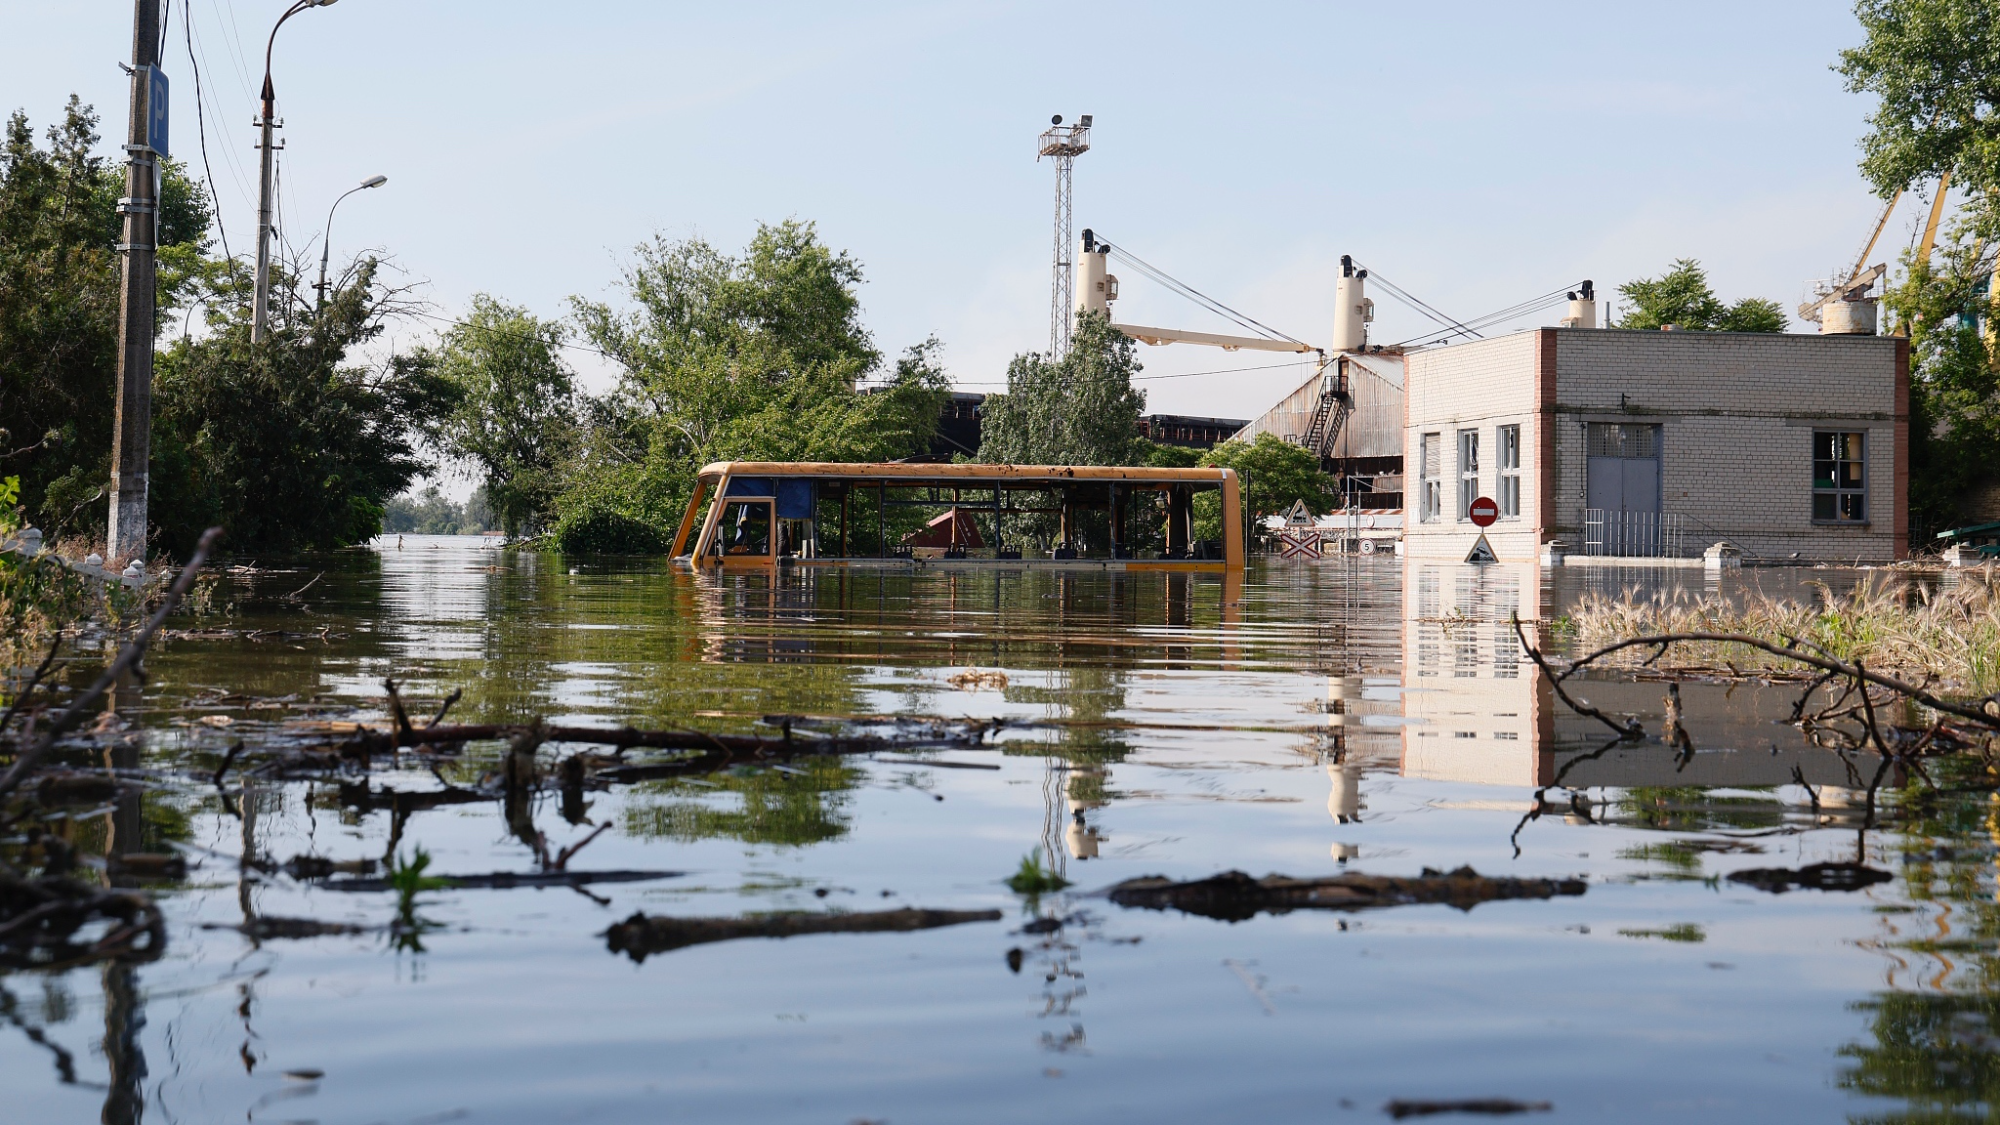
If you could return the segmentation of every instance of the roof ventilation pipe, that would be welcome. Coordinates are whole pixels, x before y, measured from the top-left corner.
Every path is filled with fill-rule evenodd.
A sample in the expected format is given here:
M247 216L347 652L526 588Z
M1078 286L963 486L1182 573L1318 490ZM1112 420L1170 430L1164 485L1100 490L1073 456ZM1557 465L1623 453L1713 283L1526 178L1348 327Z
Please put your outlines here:
M1579 290L1568 293L1569 302L1567 315L1560 320L1559 325L1565 328L1593 329L1597 327L1596 305L1592 280L1585 279Z
M1367 270L1355 268L1350 255L1342 255L1341 260L1341 276L1337 279L1332 348L1335 353L1360 351L1366 347L1366 325L1373 320L1373 302L1365 297L1364 286Z

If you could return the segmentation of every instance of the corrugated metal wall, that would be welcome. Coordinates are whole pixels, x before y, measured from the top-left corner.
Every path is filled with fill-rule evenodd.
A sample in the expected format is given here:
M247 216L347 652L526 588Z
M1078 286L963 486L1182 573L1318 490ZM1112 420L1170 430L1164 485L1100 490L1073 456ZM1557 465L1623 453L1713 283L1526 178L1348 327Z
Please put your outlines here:
M1354 399L1354 411L1336 441L1330 456L1341 458L1401 457L1403 453L1404 363L1402 356L1349 356L1350 389ZM1238 438L1249 440L1263 432L1298 441L1308 428L1320 394L1320 378L1315 374L1243 429Z

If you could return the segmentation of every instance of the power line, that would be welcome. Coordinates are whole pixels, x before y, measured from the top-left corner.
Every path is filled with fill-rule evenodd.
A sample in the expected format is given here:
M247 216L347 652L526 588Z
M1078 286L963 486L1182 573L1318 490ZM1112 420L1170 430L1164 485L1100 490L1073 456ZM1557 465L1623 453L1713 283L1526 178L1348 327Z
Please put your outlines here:
M229 170L242 198L246 200L252 197L240 163L233 148L226 145L221 149L225 158L225 163ZM207 60L205 42L198 32L193 35L193 57L197 57L197 83L201 85L199 75L201 67L206 66L212 75L215 69L212 63ZM228 116L218 107L215 111L217 116L224 119L218 123L221 136L227 137L226 121ZM206 95L198 90L197 111L204 110L200 98ZM188 26L192 32L192 20Z
M1141 375L1132 377L1132 381L1150 381L1231 374L1270 370L1307 365L1314 361L1303 359L1284 363L1171 374L1147 376ZM1005 381L955 381L954 386L1004 387L1008 385Z
M195 105L204 173L213 208L213 215L225 252L225 258L233 261L227 238L218 190L214 180L206 144L204 98L199 64L196 60L192 31L192 0L184 0L184 39L195 83Z
M1139 270L1142 274L1202 307L1223 317L1244 328L1270 339L1304 345L1303 341L1265 325L1182 282L1125 250L1117 244L1106 242L1105 246L1113 257Z

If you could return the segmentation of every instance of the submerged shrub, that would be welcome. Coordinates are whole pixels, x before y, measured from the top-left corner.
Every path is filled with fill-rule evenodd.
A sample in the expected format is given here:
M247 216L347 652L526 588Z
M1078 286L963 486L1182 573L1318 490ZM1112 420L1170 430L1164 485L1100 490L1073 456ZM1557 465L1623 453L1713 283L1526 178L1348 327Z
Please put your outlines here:
M555 545L563 553L598 554L662 554L671 547L670 535L660 528L626 515L601 507L592 506L565 514L556 525L553 534Z
M1040 847L1036 849L1022 859L1019 870L1007 880L1008 887L1016 893L1031 896L1058 891L1070 885L1067 880L1042 864Z

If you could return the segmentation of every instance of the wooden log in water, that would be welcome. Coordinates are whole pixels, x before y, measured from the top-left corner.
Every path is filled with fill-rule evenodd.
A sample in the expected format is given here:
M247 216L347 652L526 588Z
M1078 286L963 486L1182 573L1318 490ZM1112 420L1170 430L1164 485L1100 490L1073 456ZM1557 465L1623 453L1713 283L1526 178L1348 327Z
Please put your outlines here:
M776 938L827 933L911 932L977 922L1000 921L1004 915L998 910L961 911L903 908L885 911L846 913L786 913L770 915L714 918L635 915L611 927L605 934L610 951L627 953L634 961L643 961L647 955L700 944L755 937Z
M1420 876L1385 876L1351 873L1323 878L1298 879L1276 874L1258 879L1236 870L1201 880L1178 882L1157 875L1119 882L1106 895L1121 906L1161 910L1171 908L1192 914L1232 921L1245 920L1263 912L1283 913L1298 909L1356 910L1418 904L1447 904L1465 911L1482 902L1506 899L1544 899L1585 894L1586 884L1579 879L1528 879L1482 876L1468 866L1446 873L1426 868Z

